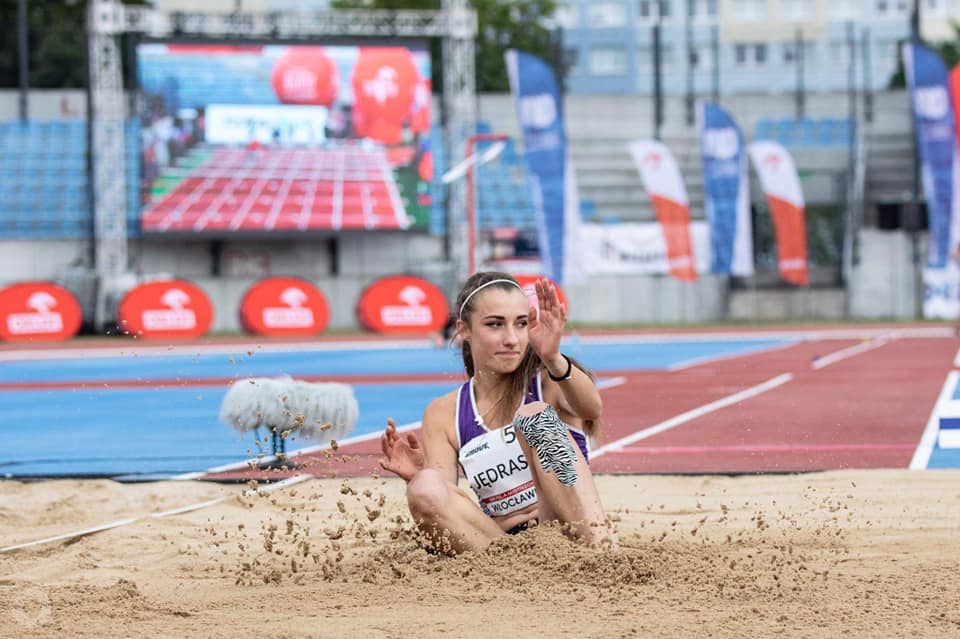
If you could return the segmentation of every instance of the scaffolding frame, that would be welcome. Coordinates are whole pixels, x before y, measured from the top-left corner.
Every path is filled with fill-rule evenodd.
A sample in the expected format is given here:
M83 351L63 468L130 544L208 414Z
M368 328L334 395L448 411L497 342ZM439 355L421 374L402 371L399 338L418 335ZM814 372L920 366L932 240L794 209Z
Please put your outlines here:
M94 271L97 281L96 326L101 327L107 319L106 294L128 270L127 224L125 170L125 130L126 110L119 39L127 32L151 37L199 37L231 39L235 41L292 40L302 41L320 37L371 37L438 38L442 39L443 79L443 102L447 158L463 157L467 139L475 127L476 113L474 59L474 41L477 31L477 17L466 0L443 0L440 11L332 10L291 13L219 13L165 12L151 7L122 5L118 0L90 0L87 13L92 174ZM460 279L466 266L466 187L459 181L448 186L447 219L450 258Z

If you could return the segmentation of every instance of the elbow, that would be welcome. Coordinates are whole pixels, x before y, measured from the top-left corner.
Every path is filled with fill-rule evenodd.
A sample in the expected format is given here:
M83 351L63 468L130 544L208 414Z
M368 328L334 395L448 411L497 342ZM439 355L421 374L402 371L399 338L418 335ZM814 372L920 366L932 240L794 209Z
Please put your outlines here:
M583 406L579 416L583 419L594 421L599 420L602 414L603 406L602 400L598 397L595 400L590 402Z

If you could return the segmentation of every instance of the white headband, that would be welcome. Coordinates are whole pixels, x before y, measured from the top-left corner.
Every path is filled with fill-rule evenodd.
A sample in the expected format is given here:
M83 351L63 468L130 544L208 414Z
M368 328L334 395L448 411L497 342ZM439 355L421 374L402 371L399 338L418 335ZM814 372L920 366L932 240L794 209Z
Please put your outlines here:
M522 287L515 281L507 279L494 279L479 286L470 293L467 296L463 302L459 310L458 317L462 320L462 314L464 309L472 297L478 292L488 286L498 283L506 283L515 286L522 291Z

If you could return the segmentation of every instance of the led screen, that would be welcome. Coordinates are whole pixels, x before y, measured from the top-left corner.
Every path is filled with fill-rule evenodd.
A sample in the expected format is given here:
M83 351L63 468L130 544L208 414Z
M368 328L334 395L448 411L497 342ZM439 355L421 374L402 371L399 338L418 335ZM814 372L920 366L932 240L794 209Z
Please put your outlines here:
M427 230L432 168L430 149L430 59L428 49L393 46L301 46L150 43L137 45L137 65L141 91L138 110L142 176L141 230L146 233L304 232L354 230Z

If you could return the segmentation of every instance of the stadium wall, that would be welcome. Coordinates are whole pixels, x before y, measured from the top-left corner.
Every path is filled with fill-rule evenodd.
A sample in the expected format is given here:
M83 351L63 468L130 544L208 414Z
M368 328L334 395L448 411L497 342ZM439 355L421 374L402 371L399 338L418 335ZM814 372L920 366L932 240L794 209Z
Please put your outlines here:
M567 286L573 321L595 325L641 323L702 322L730 319L767 319L861 317L917 318L922 290L918 283L924 233L867 229L860 232L862 262L849 273L846 289L813 290L731 291L726 278L707 276L690 285L663 276L596 276L585 284ZM380 276L402 272L424 276L452 296L456 288L452 268L444 261L446 238L397 233L341 234L334 256L329 240L321 237L311 241L284 239L221 241L215 250L210 240L132 238L130 245L131 269L144 276L167 274L191 279L207 291L218 310L213 331L239 331L236 309L245 290L262 275L256 264L266 262L269 275L295 274L315 282L331 301L331 329L356 329L354 305L365 287ZM624 156L628 140L652 135L653 127L649 99L623 96L580 96L567 98L565 106L572 150L600 137L622 144ZM0 284L29 279L59 279L72 265L88 263L89 241L0 240ZM760 118L792 116L793 96L725 96L722 103L735 114L749 140ZM77 119L85 117L86 97L83 91L32 91L29 100L31 120ZM880 134L904 135L909 105L903 92L887 92L875 96L875 120L867 129ZM513 100L509 95L480 95L478 116L494 130L518 136ZM682 99L666 98L663 134L696 148L695 132L684 124ZM807 116L843 117L849 105L845 94L807 95ZM17 118L18 92L0 90L0 120ZM239 254L253 257L227 264L223 257ZM816 162L816 151L800 154Z

